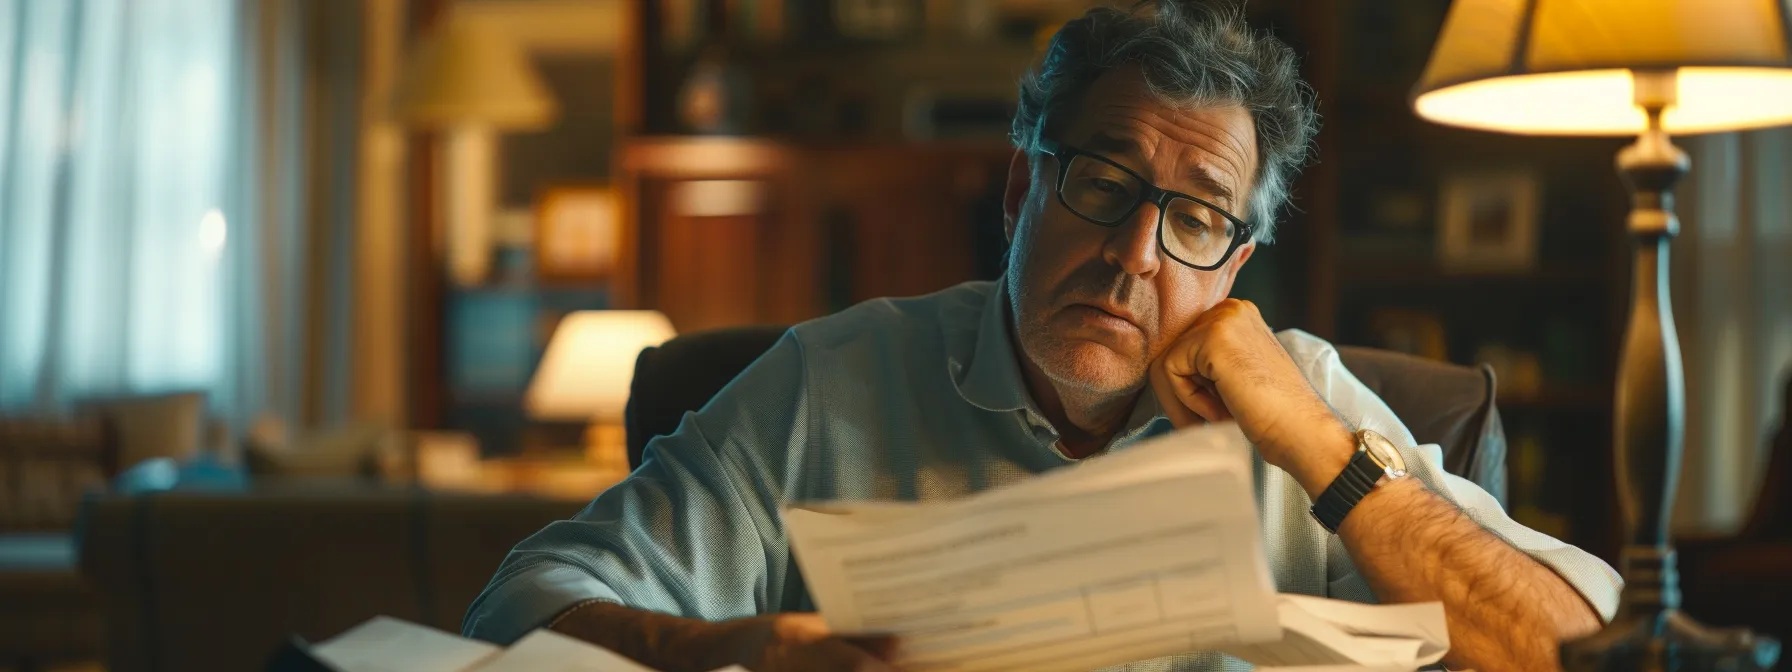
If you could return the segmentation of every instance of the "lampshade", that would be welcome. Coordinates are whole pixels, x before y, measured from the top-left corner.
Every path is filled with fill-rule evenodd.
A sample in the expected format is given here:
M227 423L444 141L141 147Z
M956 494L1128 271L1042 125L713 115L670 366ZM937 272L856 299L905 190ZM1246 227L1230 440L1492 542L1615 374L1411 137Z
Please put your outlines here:
M546 127L557 114L556 104L521 48L495 27L478 20L451 19L442 28L422 39L405 67L396 88L395 103L398 116L409 124L431 127L474 123L498 128L523 130Z
M525 408L531 416L544 419L617 421L621 418L628 396L636 358L644 348L661 344L676 333L668 319L657 311L582 311L565 316L557 327L525 396Z
M1678 134L1731 130L1792 122L1792 22L1785 0L1455 0L1415 92L1414 106L1419 116L1440 123L1523 134L1633 135L1647 128L1645 115L1635 102L1631 70L1677 71L1677 96L1663 114L1663 129Z

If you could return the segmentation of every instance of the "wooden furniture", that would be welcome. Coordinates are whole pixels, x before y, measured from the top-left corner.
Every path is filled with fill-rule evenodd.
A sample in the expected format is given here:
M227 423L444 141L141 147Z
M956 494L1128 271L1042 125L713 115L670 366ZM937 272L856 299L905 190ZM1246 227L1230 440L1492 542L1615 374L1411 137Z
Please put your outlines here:
M1005 145L984 143L903 145L878 143L816 146L760 139L705 137L659 137L633 139L624 146L619 170L625 217L631 220L613 293L615 307L653 309L665 313L680 332L756 323L795 323L875 297L923 294L979 277L978 235L1000 234L999 210L991 213L1012 151Z
M642 0L631 17L630 67L620 98L634 108L618 117L638 122L619 153L618 179L628 215L639 233L624 244L625 269L614 289L616 307L660 309L681 332L741 324L798 322L877 297L921 294L998 272L1002 245L999 192L1012 151L1005 138L1019 74L1038 53L1034 31L1080 13L1091 2L993 2L983 29L954 3L913 3L914 26L874 38L839 25L828 3L778 1L751 5L717 0L673 2ZM727 200L729 191L751 192L755 207L708 209L698 193ZM691 90L719 94L721 114L693 114ZM723 84L692 73L713 73L726 70ZM732 137L677 135L722 131Z
M985 12L964 12L952 2L916 3L917 31L876 38L837 29L829 2L767 2L630 0L612 4L615 48L612 112L569 120L628 138L595 153L582 146L541 148L590 174L556 176L610 182L626 194L626 244L614 282L594 280L573 284L530 281L463 289L444 286L435 158L442 144L428 133L413 136L408 224L410 357L407 382L411 426L472 432L488 454L506 454L537 445L541 427L523 417L509 388L535 363L521 324L533 320L544 337L557 313L572 309L658 308L682 331L749 322L798 322L875 296L917 294L997 272L1002 244L996 187L1008 161L1006 113L1016 92L1015 79L1035 53L1035 31L1079 12L1089 2L996 2ZM687 94L698 63L744 77L745 104L725 94L729 124L692 123ZM408 2L411 33L425 33L449 14L444 0ZM614 161L611 170L590 171L592 157ZM579 98L555 91L568 110ZM713 209L719 194L734 207ZM678 135L719 131L732 137ZM552 84L554 68L540 63Z
M622 149L619 181L626 227L618 273L612 285L612 304L617 307L652 309L665 313L679 332L762 321L796 321L817 315L820 296L811 266L820 253L812 221L793 214L807 209L794 150L771 141L727 138L664 138L630 140Z

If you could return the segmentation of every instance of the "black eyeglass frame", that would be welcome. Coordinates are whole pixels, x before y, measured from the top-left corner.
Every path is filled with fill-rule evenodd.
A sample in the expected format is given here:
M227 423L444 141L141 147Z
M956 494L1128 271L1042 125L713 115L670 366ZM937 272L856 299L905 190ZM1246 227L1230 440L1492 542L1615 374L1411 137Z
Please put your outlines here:
M1202 271L1212 271L1224 266L1236 250L1252 238L1253 226L1211 202L1187 194L1163 189L1153 184L1134 171L1104 156L1046 138L1040 138L1037 143L1040 150L1056 159L1058 176L1055 192L1059 201L1067 210L1088 222L1106 228L1115 228L1132 216L1142 204L1149 202L1157 206L1159 211L1155 230L1159 249L1167 256L1186 266ZM1080 212L1065 200L1063 190L1068 174L1066 169L1070 161L1080 155L1107 164L1129 175L1139 182L1141 190L1133 205L1111 222L1102 222ZM1169 250L1164 241L1163 227L1168 204L1172 198L1183 198L1210 209L1221 215L1233 225L1234 234L1225 253L1215 263L1205 266L1195 264L1181 258Z

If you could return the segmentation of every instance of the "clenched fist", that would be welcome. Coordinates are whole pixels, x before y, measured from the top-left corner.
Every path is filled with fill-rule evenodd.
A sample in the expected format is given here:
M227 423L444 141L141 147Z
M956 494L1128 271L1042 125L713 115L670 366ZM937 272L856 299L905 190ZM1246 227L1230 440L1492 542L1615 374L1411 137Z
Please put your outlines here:
M1153 362L1150 373L1151 385L1166 415L1176 427L1234 419L1267 462L1293 474L1312 495L1324 489L1346 464L1355 445L1348 429L1316 391L1250 302L1227 298L1206 311Z

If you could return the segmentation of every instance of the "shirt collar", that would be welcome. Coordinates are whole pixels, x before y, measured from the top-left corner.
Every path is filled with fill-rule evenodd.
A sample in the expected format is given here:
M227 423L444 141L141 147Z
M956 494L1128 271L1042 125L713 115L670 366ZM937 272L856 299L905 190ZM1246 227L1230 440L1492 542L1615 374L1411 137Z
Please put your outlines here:
M1011 338L1007 317L1008 307L1005 276L996 280L984 300L975 322L961 321L960 327L969 327L948 338L948 368L956 390L965 401L984 410L996 412L1009 412L1026 409L1029 405L1022 374Z

